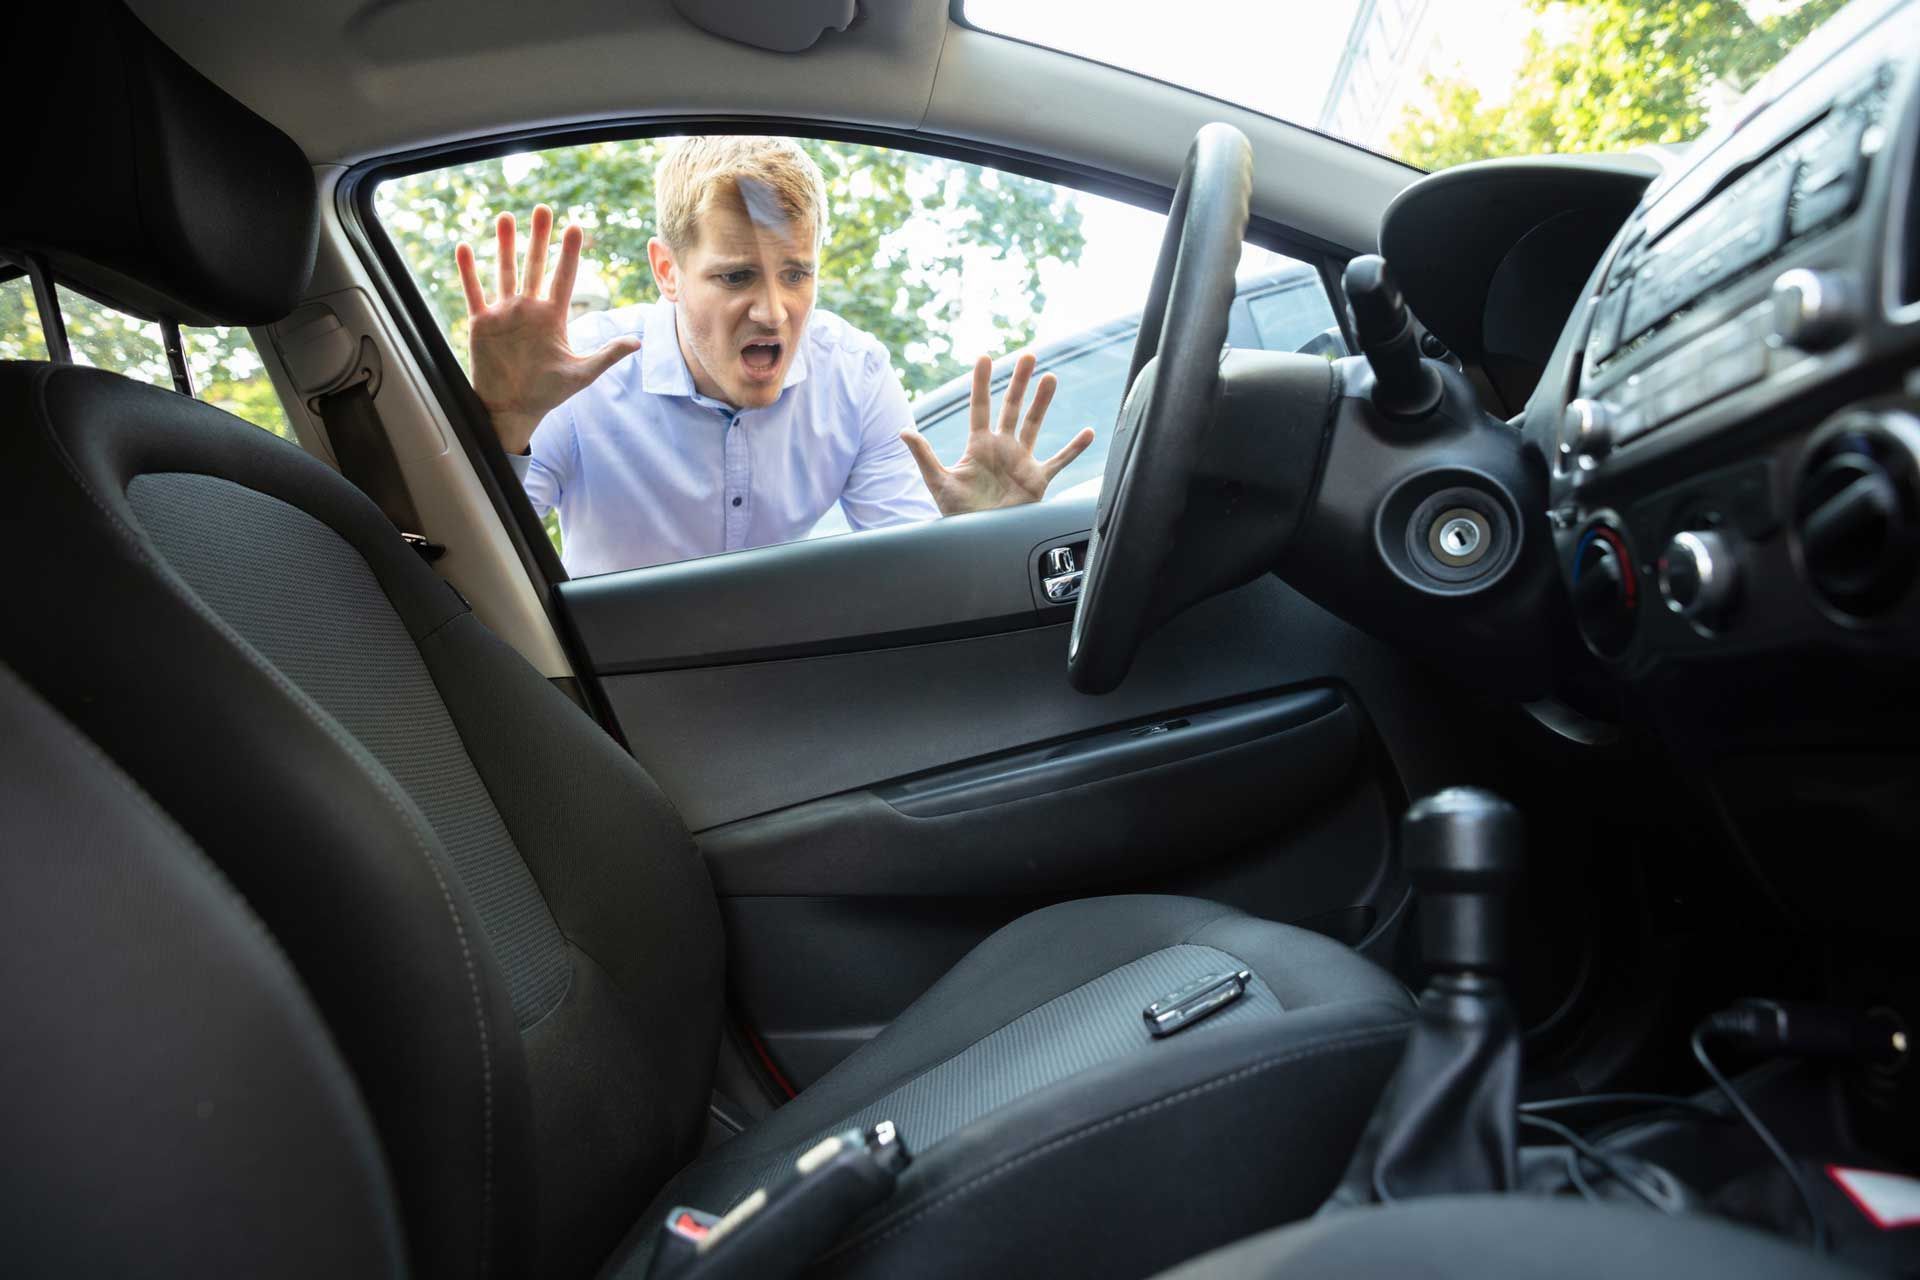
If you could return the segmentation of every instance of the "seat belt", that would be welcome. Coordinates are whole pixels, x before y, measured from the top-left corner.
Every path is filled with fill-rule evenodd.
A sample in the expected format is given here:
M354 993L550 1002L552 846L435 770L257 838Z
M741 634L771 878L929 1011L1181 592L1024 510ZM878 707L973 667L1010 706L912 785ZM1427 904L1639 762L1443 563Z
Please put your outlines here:
M341 389L314 399L311 404L319 412L342 474L374 501L400 533L401 538L429 564L445 554L445 546L428 541L390 441L379 420L366 377Z

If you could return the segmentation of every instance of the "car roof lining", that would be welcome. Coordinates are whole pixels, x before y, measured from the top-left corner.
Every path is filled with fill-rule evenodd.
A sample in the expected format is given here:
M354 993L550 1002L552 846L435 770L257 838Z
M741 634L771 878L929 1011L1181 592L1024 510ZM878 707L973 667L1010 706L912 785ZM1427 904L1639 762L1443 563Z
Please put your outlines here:
M251 0L128 0L135 14L189 63L294 138L314 164L349 164L427 147L579 123L671 117L818 120L1021 152L1163 188L1172 184L1193 134L1208 120L1224 119L1245 131L1255 147L1255 211L1310 238L1357 251L1373 247L1380 213L1418 171L1334 139L1163 82L953 23L945 0L909 0L867 5L846 32L829 31L805 54L782 54L751 48L700 31L664 0L548 0L537 23L507 0L469 0L455 24L427 0L315 0L299 6L263 6Z

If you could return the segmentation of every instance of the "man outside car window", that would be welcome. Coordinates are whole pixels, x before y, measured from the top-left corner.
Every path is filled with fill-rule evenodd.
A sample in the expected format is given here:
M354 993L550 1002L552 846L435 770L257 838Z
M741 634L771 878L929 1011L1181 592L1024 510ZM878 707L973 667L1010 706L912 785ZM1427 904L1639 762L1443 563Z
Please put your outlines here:
M817 260L825 229L826 197L821 171L796 143L783 138L722 136L681 139L669 148L656 173L657 234L647 244L660 301L566 322L583 233L567 227L547 297L542 292L553 217L544 205L533 212L524 278L517 273L515 218L498 218L499 294L486 299L471 247L461 244L455 256L469 308L473 382L537 512L560 509L568 573L581 576L799 539L837 502L855 530L1037 501L1051 480L1092 442L1086 429L1044 463L1032 453L1055 384L1042 376L1023 417L1033 357L1018 360L996 424L990 422L990 360L975 363L967 448L949 469L913 427L906 399L882 343L814 305Z

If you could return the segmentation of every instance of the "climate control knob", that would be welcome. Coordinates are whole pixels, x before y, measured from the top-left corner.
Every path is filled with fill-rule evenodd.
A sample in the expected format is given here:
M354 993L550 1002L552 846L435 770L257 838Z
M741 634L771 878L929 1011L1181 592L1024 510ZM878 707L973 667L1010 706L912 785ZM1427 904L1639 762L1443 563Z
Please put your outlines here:
M1711 629L1721 626L1731 614L1738 597L1738 563L1732 546L1723 535L1709 531L1684 531L1674 536L1658 561L1658 583L1668 608L1700 626Z
M1610 525L1598 523L1589 527L1577 543L1572 566L1572 600L1580 628L1595 651L1609 658L1622 656L1632 639L1640 590L1631 555L1622 535Z

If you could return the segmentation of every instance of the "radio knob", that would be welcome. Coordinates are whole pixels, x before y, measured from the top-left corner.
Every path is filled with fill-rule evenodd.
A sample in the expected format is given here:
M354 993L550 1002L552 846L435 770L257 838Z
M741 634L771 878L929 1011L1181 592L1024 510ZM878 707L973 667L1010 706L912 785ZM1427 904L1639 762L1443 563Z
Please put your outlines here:
M1558 442L1563 467L1582 457L1597 460L1607 454L1615 444L1621 416L1617 408L1609 402L1597 399L1577 398L1569 403L1563 413Z
M1722 535L1708 531L1682 531L1669 542L1658 563L1659 588L1670 609L1702 627L1716 628L1726 620L1738 598L1738 563L1732 547Z
M1778 343L1814 353L1835 347L1852 335L1861 321L1860 293L1849 273L1797 268L1782 273L1774 283L1771 296L1773 336Z

